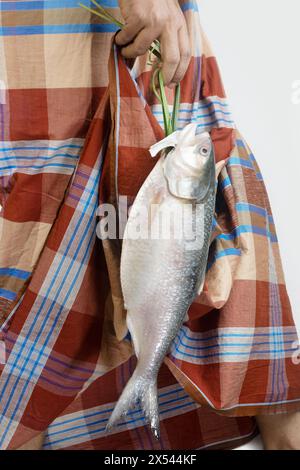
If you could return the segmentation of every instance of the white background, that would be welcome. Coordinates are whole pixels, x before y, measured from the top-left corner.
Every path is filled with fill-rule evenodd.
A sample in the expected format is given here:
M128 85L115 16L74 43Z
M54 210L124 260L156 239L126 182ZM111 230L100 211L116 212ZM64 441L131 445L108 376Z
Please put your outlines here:
M293 307L297 327L300 332L299 275L300 255L299 235L300 165L299 151L300 145L300 93L293 88L299 80L298 91L300 87L300 0L294 0L224 0L199 0L201 20L217 58L226 91L237 126L249 144L260 166L269 195L276 226L288 290ZM261 448L260 442L257 440L244 448L250 449Z

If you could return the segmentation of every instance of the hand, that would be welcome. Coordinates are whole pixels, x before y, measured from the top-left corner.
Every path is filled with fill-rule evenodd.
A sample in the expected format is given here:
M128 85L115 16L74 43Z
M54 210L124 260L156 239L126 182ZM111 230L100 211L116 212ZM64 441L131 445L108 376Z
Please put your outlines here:
M161 44L162 66L162 75L164 80L164 84L172 89L183 78L187 70L191 56L190 50L191 50L186 20L177 0L119 0L119 4L122 15L125 21L125 27L115 36L115 41L117 45L127 47L122 47L121 52L125 58L135 58L146 53L154 40L159 39Z

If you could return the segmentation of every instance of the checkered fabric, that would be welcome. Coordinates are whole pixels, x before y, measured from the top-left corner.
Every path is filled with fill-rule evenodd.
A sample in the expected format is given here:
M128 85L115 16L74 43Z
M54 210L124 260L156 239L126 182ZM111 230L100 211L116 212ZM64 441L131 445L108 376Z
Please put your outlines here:
M203 293L194 301L159 374L159 397L161 421L161 437L159 443L153 439L139 409L133 410L111 434L105 433L105 425L117 399L134 368L135 360L130 340L126 336L126 319L119 279L120 240L101 242L96 234L99 201L116 205L122 195L131 205L141 185L157 161L150 156L148 148L164 136L162 109L151 88L151 69L147 54L126 62L114 42L116 27L90 15L72 0L0 1L0 205L0 295L1 341L5 346L5 357L0 365L0 449L14 449L42 432L46 432L44 449L182 449L233 448L256 434L255 415L300 410L300 369L297 365L298 340L285 283L274 223L266 189L255 157L234 123L226 98L217 63L200 24L199 2L180 0L180 4L188 25L192 54L188 70L183 80L178 128L195 121L201 129L210 131L215 146L219 177L215 218ZM101 2L120 20L121 16L116 0ZM166 89L171 111L174 91Z

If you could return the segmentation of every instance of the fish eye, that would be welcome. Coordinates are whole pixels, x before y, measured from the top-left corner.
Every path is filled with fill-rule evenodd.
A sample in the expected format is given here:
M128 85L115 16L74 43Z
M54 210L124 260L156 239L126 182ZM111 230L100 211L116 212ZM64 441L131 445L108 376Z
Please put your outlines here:
M202 145L199 147L199 151L200 155L204 156L208 156L209 152L209 150L208 146Z

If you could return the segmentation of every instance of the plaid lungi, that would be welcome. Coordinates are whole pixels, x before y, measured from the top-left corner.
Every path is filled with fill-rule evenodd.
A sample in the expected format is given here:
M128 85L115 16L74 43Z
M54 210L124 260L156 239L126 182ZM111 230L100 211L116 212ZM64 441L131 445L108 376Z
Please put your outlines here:
M180 129L193 120L201 129L210 131L215 145L218 170L218 187L215 219L203 292L194 302L159 374L159 395L161 422L161 437L159 443L153 439L139 409L133 410L111 434L105 434L105 425L117 399L134 368L135 359L130 341L126 336L125 312L122 299L119 276L120 242L102 242L96 235L99 202L117 203L119 196L127 197L130 205L157 160L151 158L148 148L164 136L162 108L150 87L151 69L147 54L132 61L125 61L114 43L115 26L101 21L77 6L77 0L43 1L0 2L0 127L0 195L1 211L0 268L1 366L0 389L0 449L16 448L41 432L46 431L44 449L180 449L233 448L256 434L255 414L288 412L300 409L300 369L297 365L298 340L285 283L274 222L264 182L255 157L234 123L226 98L217 63L199 22L199 1L180 1L188 26L193 56L183 82L178 124ZM121 20L116 0L102 2ZM166 89L171 111L174 91Z

